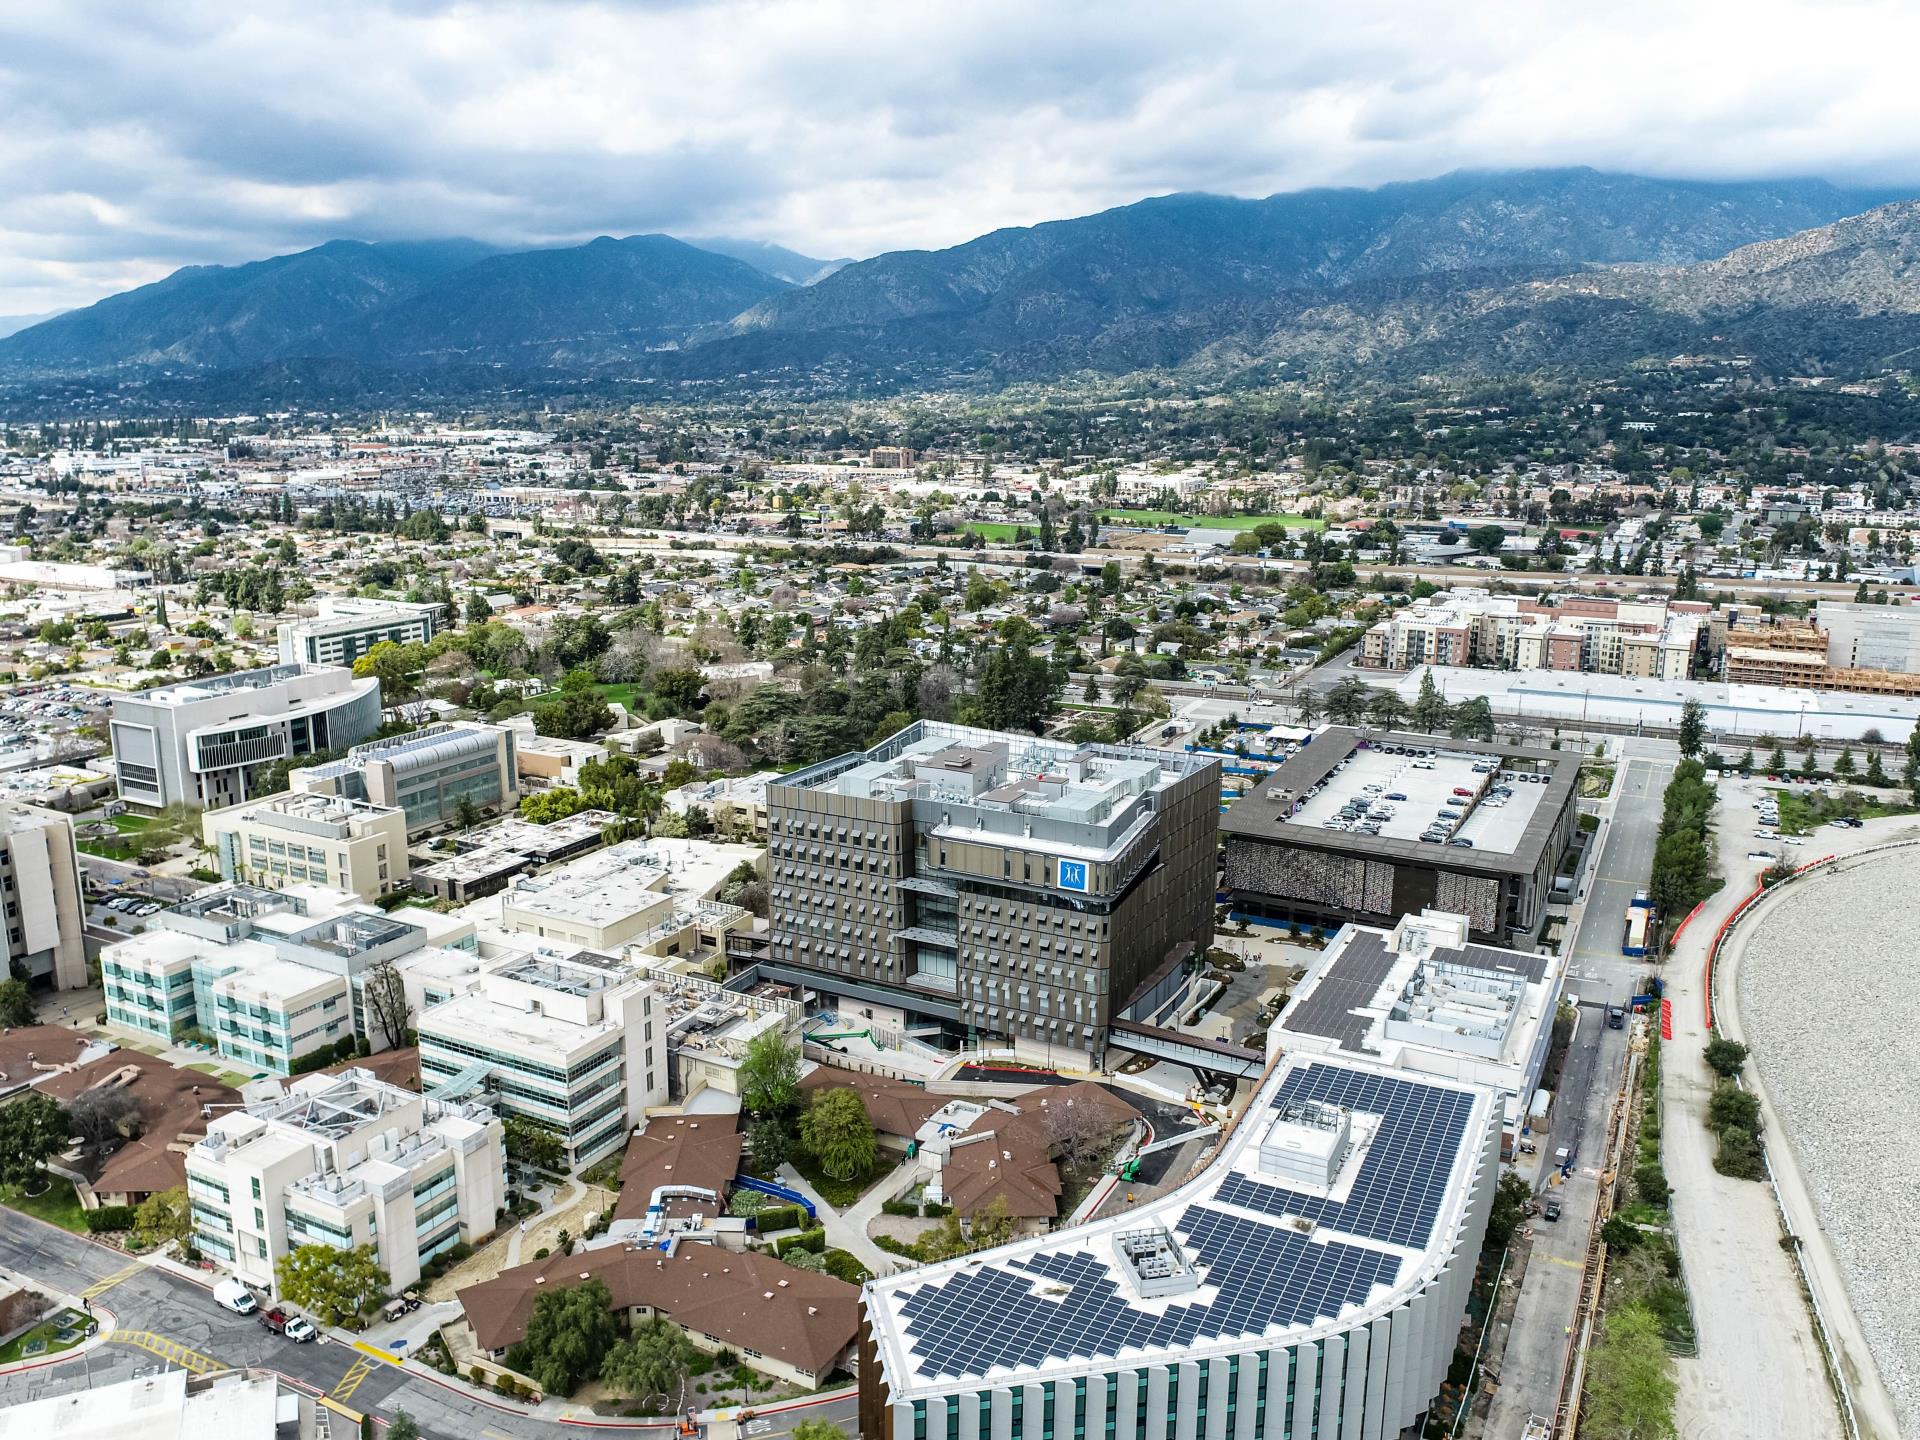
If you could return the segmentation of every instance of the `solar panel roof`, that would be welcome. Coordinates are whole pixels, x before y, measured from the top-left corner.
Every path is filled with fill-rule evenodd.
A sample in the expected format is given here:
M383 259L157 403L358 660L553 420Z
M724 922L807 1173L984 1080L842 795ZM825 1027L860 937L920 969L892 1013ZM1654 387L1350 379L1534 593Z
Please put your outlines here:
M1141 1302L1112 1264L1104 1222L1007 1248L985 1260L946 1266L923 1278L910 1273L875 1286L880 1332L897 1316L899 1356L917 1381L953 1380L1141 1351L1174 1350L1336 1320L1346 1310L1411 1277L1436 1235L1446 1191L1459 1162L1479 1092L1337 1062L1295 1059L1263 1091L1234 1144L1201 1181L1174 1196L1160 1217L1201 1270L1201 1289L1159 1302ZM1233 1166L1256 1143L1277 1105L1318 1099L1379 1118L1356 1173L1338 1200L1247 1176ZM1316 1221L1310 1232L1295 1225L1292 1216ZM897 1311L884 1304L887 1291L898 1297ZM1123 1223L1137 1227L1144 1217L1135 1211Z

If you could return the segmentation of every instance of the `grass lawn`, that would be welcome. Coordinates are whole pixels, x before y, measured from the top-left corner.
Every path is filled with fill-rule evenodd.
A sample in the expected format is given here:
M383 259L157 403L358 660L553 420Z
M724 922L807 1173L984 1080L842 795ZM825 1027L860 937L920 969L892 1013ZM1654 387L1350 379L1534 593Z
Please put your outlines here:
M631 682L597 684L593 687L608 703L617 703L631 711L634 707L636 693L643 693L640 687ZM555 689L532 699L526 708L537 710L555 702L561 697L562 691Z
M111 823L121 834L134 835L144 832L154 823L153 817L128 813L113 817Z
M76 847L79 851L101 858L124 861L130 859L134 853L131 847L124 843L107 842L88 840L77 840Z
M71 1182L57 1176L49 1176L51 1187L45 1194L29 1198L17 1187L0 1187L0 1203L6 1206L77 1234L88 1234L84 1213Z
M820 1197L836 1210L843 1210L853 1205L866 1190L893 1171L899 1162L899 1157L883 1149L877 1152L873 1167L866 1176L843 1181L827 1175L812 1154L801 1148L795 1148L788 1160Z
M1159 510L1114 510L1101 512L1100 520L1103 525L1123 525L1154 526L1175 524L1191 528L1222 528L1236 530L1252 530L1264 524L1277 524L1290 528L1324 528L1324 522L1318 519L1292 514L1275 514L1244 516L1193 515Z
M978 534L985 539L995 541L1012 541L1018 529L1026 528L1030 535L1037 534L1036 525L1022 526L1006 522L968 522L963 526L964 531Z
M73 1348L82 1342L91 1323L89 1318L73 1310L64 1309L0 1346L0 1365L11 1364L24 1359L39 1359L58 1354ZM74 1333L66 1340L58 1339L58 1330L69 1327ZM29 1353L29 1346L41 1341L40 1346Z

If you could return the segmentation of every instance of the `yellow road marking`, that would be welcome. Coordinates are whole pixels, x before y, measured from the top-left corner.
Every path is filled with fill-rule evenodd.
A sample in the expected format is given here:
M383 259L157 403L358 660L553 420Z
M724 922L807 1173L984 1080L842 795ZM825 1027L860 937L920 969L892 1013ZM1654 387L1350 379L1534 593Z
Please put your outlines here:
M333 1412L339 1414L357 1426L363 1426L365 1418L363 1413L345 1406L330 1398L324 1396L319 1398L318 1403Z
M121 1270L96 1282L80 1293L80 1297L86 1300L92 1300L98 1298L112 1288L147 1268L141 1262L134 1262Z
M345 1373L340 1381L332 1390L331 1397L336 1400L344 1400L349 1399L373 1370L373 1360L360 1358Z
M1542 1257L1550 1262L1578 1270L1585 1269L1584 1262L1557 1256L1548 1255Z
M399 1356L386 1350L363 1341L353 1341L353 1348L366 1354L392 1365L398 1366L403 1363Z
M175 1340L147 1331L116 1330L108 1337L110 1341L132 1345L141 1348L185 1369L200 1374L227 1368L221 1362L193 1350Z

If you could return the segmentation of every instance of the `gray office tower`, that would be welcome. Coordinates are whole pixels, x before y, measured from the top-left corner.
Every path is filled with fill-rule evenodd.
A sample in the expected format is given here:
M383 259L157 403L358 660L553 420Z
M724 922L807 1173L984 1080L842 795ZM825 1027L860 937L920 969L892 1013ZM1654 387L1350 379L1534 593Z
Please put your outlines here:
M949 1042L999 1039L1042 1063L1093 1063L1105 1049L1107 1027L1141 985L1173 961L1205 952L1212 932L1219 780L1218 763L1199 756L1132 746L1080 745L921 720L874 748L803 769L767 787L773 938L763 972L834 998L843 1018L926 1036L936 1026Z

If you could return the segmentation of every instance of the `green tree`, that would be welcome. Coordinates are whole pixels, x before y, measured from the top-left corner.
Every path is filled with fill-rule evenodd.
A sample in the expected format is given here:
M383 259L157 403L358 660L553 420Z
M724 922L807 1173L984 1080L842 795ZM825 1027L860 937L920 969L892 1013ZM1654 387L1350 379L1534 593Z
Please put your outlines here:
M0 1028L22 1028L36 1024L36 1011L33 996L27 984L20 979L11 977L0 982Z
M564 691L555 699L538 707L534 716L536 733L545 736L572 739L585 739L603 732L614 723L612 709L602 695L593 690Z
M379 680L382 703L389 713L398 716L405 713L405 707L418 698L419 684L429 659L427 646L419 644L380 641L354 662L353 673L358 677L375 677Z
M1516 1171L1506 1169L1501 1176L1489 1214L1486 1230L1486 1242L1489 1247L1503 1247L1509 1242L1525 1213L1525 1207L1532 1197L1532 1189L1527 1180Z
M1753 1135L1759 1135L1762 1125L1760 1102L1754 1093L1729 1084L1717 1085L1709 1100L1707 1123L1709 1128L1716 1131L1737 1127Z
M829 1175L842 1181L865 1175L873 1167L876 1151L875 1129L858 1094L850 1088L838 1088L816 1092L811 1104L800 1120L800 1139Z
M667 1321L656 1317L636 1326L630 1338L613 1345L600 1366L599 1376L614 1392L642 1402L658 1399L663 1407L672 1405L696 1353L682 1330Z
M771 1174L790 1157L792 1138L786 1119L775 1114L755 1118L748 1127L746 1139L749 1158L756 1170L763 1174Z
M551 1128L520 1116L507 1115L503 1120L505 1149L509 1157L547 1172L558 1173L566 1169L566 1147L563 1138Z
M1864 781L1871 786L1886 786L1890 784L1890 780L1885 771L1880 751L1877 747L1869 749Z
M1384 729L1393 729L1404 723L1406 708L1395 691L1383 688L1373 692L1368 701L1368 718L1374 726Z
M1294 695L1293 706L1297 721L1304 726L1314 726L1318 721L1322 711L1322 705L1318 694L1307 685L1302 684Z
M820 1419L806 1419L798 1423L794 1428L792 1434L793 1440L848 1440L845 1432L841 1427Z
M1348 676L1331 687L1325 696L1325 711L1330 722L1338 725L1353 726L1363 723L1372 694L1371 687L1356 677Z
M534 1379L547 1394L568 1395L585 1379L599 1374L605 1359L619 1341L619 1326L611 1310L611 1296L604 1282L596 1278L564 1288L543 1290L535 1300L523 1340L508 1350L508 1366Z
M1410 713L1412 725L1424 732L1431 733L1447 728L1450 721L1451 709L1435 682L1431 668L1423 672L1420 689Z
M1678 744L1683 757L1690 758L1698 756L1703 748L1706 728L1706 714L1704 705L1697 699L1689 698L1683 703L1678 730Z
M1673 1408L1677 1387L1658 1319L1646 1306L1629 1304L1608 1311L1602 1341L1591 1350L1588 1363L1588 1417L1582 1432L1606 1440L1668 1440L1675 1435Z
M420 1440L421 1434L418 1425L408 1411L400 1409L395 1411L386 1428L385 1440Z
M187 1193L184 1188L176 1187L168 1190L153 1193L136 1208L134 1227L136 1243L146 1246L158 1245L170 1242L185 1245L192 1234L192 1217Z
M1450 734L1455 737L1490 742L1494 736L1494 721L1490 701L1484 696L1474 696L1460 703L1454 710L1450 726Z
M1467 533L1466 538L1469 545L1478 554L1489 556L1496 554L1503 548L1507 535L1506 529L1497 525L1485 525L1472 528Z
M802 1059L798 1042L776 1030L768 1030L753 1038L742 1057L740 1070L741 1104L751 1113L763 1116L779 1115L796 1107L800 1100L799 1081Z
M337 1326L360 1317L390 1291L390 1277L378 1264L376 1250L371 1245L342 1250L326 1244L309 1243L296 1246L275 1263L276 1291L281 1298L301 1308L323 1326Z
M1844 747L1834 763L1834 772L1837 777L1851 777L1855 775L1857 766L1852 747Z
M26 1184L41 1174L45 1161L66 1148L69 1133L66 1119L60 1105L49 1096L36 1092L0 1106L0 1184L19 1186Z
M1709 1067L1722 1079L1731 1079L1738 1075L1750 1054L1748 1046L1724 1037L1716 1036L1707 1043L1704 1052L1704 1058Z

